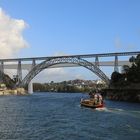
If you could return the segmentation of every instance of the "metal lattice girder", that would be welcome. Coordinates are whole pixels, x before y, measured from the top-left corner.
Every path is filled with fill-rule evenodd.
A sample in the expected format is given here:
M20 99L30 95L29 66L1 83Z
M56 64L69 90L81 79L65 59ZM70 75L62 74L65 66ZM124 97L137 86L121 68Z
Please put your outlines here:
M34 58L32 61L32 68L34 68L36 64L36 60Z
M43 70L50 67L50 66L58 64L65 64L63 63L76 64L82 66L88 69L94 73L104 81L108 84L109 84L109 79L97 66L92 63L91 63L86 60L75 57L66 57L64 58L58 58L44 61L41 63L37 65L28 73L19 86L23 86L27 84L39 73Z
M98 68L99 66L99 60L97 55L95 58L95 64Z

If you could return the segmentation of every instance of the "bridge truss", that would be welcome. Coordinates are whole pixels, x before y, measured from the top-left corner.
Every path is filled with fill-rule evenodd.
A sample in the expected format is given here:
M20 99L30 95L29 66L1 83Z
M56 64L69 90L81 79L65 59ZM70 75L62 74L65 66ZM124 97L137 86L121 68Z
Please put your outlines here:
M109 78L97 67L99 66L93 65L95 64L89 62L86 60L80 58L74 57L64 57L62 58L56 58L44 61L41 63L35 66L26 76L23 80L21 84L18 86L23 86L27 84L39 73L43 70L50 67L50 66L58 64L66 64L64 63L72 64L76 64L80 66L82 66L88 69L94 73L98 76L105 82L108 84L109 84Z
M114 61L114 71L117 71L118 73L118 57L121 56L131 56L135 55L140 54L140 51L135 51L137 52L127 52L111 53L93 54L75 55L63 56L59 56L41 57L21 58L5 59L0 59L0 82L2 81L5 67L5 63L10 62L14 63L17 62L17 78L18 76L17 84L15 84L19 86L23 85L22 86L29 83L36 75L44 69L48 68L52 66L56 66L57 68L57 64L74 64L85 67L94 73L98 76L104 81L108 84L109 82L109 78L100 70L99 66L99 58L106 57L112 57L116 58L112 61ZM22 65L24 61L28 62L32 62L31 67L29 72L23 80L22 77ZM92 63L86 60L86 58L95 58L95 63ZM40 63L36 64L37 60Z

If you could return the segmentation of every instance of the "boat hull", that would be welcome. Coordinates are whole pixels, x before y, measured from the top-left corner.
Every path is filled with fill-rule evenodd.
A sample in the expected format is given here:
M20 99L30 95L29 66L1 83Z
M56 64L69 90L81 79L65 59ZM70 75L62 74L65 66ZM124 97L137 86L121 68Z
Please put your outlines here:
M103 108L104 106L104 104L96 104L96 105L91 102L87 100L83 101L80 102L81 106L87 107L90 108Z

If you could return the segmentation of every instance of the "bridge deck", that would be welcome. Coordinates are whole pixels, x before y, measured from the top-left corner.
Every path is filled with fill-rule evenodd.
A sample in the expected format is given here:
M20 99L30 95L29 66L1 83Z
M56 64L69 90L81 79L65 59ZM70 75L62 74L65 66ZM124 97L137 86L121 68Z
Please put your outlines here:
M124 52L112 53L108 53L94 54L89 54L75 55L70 55L60 56L56 56L42 57L38 57L24 58L19 58L5 59L0 59L0 61L7 62L12 62L22 60L20 61L25 61L40 60L47 60L48 58L48 60L53 58L57 58L72 57L83 58L87 58L98 57L96 56L101 57L108 57L117 56L115 55L120 56L130 56L140 54L140 51L135 51L133 52Z
M69 64L65 63L67 64L59 64L51 66L50 68L54 68L65 67L78 67L78 65L74 64ZM100 63L99 61L99 66L114 66L114 61L101 61ZM5 64L4 67L4 69L17 69L18 65L19 64ZM22 69L26 70L30 70L30 69L32 65L33 64L22 64ZM118 64L118 66L129 65L130 65L129 61L119 61ZM96 63L94 62L90 62L94 64Z

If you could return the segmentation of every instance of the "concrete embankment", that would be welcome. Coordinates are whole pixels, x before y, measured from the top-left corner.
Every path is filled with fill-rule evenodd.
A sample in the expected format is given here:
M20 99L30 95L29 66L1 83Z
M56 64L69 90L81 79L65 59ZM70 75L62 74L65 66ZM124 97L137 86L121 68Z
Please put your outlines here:
M2 90L0 91L0 95L27 95L28 94L27 91L23 88L17 88L15 89L8 89Z
M140 89L106 89L105 91L104 89L104 94L106 99L120 101L136 102L140 103Z

